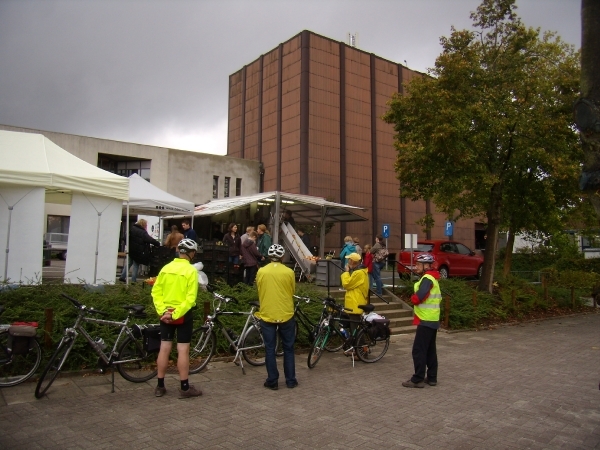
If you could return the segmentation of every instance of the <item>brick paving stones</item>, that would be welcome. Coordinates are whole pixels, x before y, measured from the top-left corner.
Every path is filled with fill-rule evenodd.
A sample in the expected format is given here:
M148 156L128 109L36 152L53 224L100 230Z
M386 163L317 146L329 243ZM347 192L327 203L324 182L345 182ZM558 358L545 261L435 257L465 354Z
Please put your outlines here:
M262 386L266 373L264 367L246 367L247 375L231 363L213 362L205 372L189 378L204 391L203 397L181 400L177 398L178 383L176 377L167 377L167 395L161 398L153 397L155 381L139 384L129 383L116 375L116 393L110 393L110 376L68 376L59 378L41 401L33 398L34 382L0 390L0 449L94 449L119 447L153 449L238 448L253 449L282 448L441 449L519 449L600 448L600 313L555 319L486 331L438 334L439 385L422 389L407 389L400 386L412 373L411 347L413 336L395 336L386 357L376 364L355 363L340 354L325 354L315 369L307 369L305 354L297 355L298 388L269 391Z

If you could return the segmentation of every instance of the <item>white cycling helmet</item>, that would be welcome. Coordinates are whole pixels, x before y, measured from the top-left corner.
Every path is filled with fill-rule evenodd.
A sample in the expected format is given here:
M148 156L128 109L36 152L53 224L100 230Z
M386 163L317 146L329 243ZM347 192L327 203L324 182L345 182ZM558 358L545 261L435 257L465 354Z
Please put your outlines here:
M269 247L268 252L268 256L271 258L281 259L284 255L285 251L284 247L278 244L274 244Z
M435 260L434 256L430 254L421 254L417 256L416 261L416 262L427 263L432 264Z
M194 240L186 238L185 238L180 241L178 245L177 245L179 252L185 254L190 252L191 251L197 251L197 244Z

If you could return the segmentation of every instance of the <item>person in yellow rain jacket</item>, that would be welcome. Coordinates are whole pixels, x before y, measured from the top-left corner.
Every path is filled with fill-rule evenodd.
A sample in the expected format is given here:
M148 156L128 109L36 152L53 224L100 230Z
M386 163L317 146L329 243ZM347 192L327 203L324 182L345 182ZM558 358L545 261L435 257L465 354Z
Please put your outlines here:
M285 249L280 244L272 244L268 250L268 255L271 260L269 264L259 269L256 278L260 307L256 315L261 321L261 330L265 345L265 360L267 372L267 378L263 387L274 390L278 389L279 372L277 368L276 355L276 338L278 332L281 339L284 355L283 367L287 388L295 388L298 384L295 372L294 347L295 337L295 326L293 296L295 292L295 284L294 271L284 265L281 261L285 253Z
M195 267L190 264L197 251L197 243L190 239L182 239L178 245L179 257L163 267L158 276L152 290L152 295L155 308L160 318L161 345L157 359L158 379L158 384L155 390L155 396L160 397L166 394L164 381L174 337L177 333L177 349L178 357L177 366L181 380L180 398L196 397L202 395L202 391L189 384L189 353L191 337L193 330L193 317L191 309L196 303L198 284L198 273Z
M369 280L368 269L361 264L361 256L356 252L346 255L347 262L345 269L341 276L341 281L342 287L346 290L344 307L350 319L350 331L352 335L356 326L356 322L360 320L360 316L364 311L358 306L368 304L369 286Z

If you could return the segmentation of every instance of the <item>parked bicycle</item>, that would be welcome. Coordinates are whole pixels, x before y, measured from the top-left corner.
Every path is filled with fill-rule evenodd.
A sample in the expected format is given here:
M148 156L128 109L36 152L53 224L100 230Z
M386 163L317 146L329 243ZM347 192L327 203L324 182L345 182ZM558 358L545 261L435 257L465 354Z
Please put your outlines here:
M42 352L36 337L36 332L37 324L24 323L15 325L5 324L0 324L0 387L7 387L14 386L23 382L33 376L40 364ZM0 305L0 315L6 309Z
M321 315L317 321L313 322L309 316L302 309L302 304L308 304L311 302L315 302L316 300L306 297L294 295L296 302L294 311L294 315L296 320L296 337L298 334L299 328L299 324L303 326L308 336L309 343L313 343L319 329L319 325L328 314L328 307L325 303L322 309ZM344 340L339 333L332 332L324 347L328 352L338 352L343 346ZM331 323L331 327L337 327L337 323L334 319ZM278 348L278 355L283 354L282 350L280 353Z
M105 312L83 305L77 300L63 293L62 296L69 300L78 311L77 317L73 326L66 328L63 336L40 377L35 390L35 397L39 399L46 393L62 369L79 335L83 336L99 356L99 365L104 368L115 366L122 377L129 381L136 382L144 382L149 380L157 374L156 365L156 353L150 352L144 348L143 337L141 333L136 333L128 325L132 318L146 318L145 305L128 305L122 307L129 313L123 321L114 321L88 317L92 315L103 316L109 316ZM106 345L103 339L91 337L84 327L85 322L106 325L120 330L112 348L106 353Z
M227 311L223 309L230 303L239 304L236 299L213 292L213 313L207 316L204 325L193 332L190 349L190 373L197 373L205 367L216 353L217 343L217 335L216 330L220 330L222 335L229 343L230 352L235 354L234 362L240 365L244 374L245 374L242 358L254 366L260 366L265 364L265 350L263 338L260 329L260 320L254 316L254 312L259 308L259 302L248 302L251 306L250 310L243 312ZM246 322L239 334L224 325L221 321L221 316L247 316ZM192 364L195 370L192 371Z
M372 322L367 321L367 314L374 310L374 305L358 305L364 311L359 321L343 317L345 308L329 297L322 301L328 309L328 314L321 321L314 341L308 356L307 364L310 369L314 368L320 359L330 337L337 334L344 337L344 353L348 355L356 354L361 361L368 363L373 363L380 360L388 350L389 344L389 320L385 319ZM357 324L352 335L343 325L344 321L348 326L350 321ZM339 328L331 324L336 321L340 323Z

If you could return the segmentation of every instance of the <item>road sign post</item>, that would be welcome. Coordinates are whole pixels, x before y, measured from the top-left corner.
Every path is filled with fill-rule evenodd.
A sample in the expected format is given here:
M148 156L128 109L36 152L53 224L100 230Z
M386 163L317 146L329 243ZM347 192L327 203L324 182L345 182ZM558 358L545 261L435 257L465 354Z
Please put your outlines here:
M388 239L390 235L390 225L388 224L383 224L382 229L382 235L386 240L385 244L388 251L389 253L388 240ZM386 265L385 269L387 272L388 268L388 260L386 257Z

